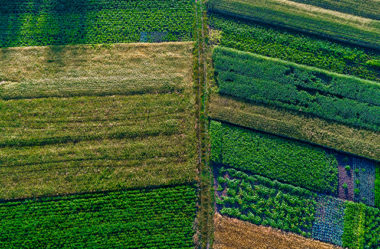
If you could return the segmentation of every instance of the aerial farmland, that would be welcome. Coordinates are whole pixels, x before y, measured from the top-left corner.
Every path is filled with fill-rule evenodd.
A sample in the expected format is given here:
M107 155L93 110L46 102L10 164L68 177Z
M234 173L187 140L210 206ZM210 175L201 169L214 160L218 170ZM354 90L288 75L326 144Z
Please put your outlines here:
M109 248L302 249L380 249L380 2L376 0L60 0L1 0L0 5L0 248Z

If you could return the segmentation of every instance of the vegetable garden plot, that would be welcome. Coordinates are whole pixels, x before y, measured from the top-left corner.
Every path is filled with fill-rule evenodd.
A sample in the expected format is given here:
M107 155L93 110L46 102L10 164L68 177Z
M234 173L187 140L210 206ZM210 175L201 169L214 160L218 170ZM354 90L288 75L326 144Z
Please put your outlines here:
M274 27L267 26L254 22L219 14L210 13L209 24L213 29L221 30L221 36L220 45L223 46L276 58L324 69L338 73L356 76L361 78L380 81L380 72L378 67L370 65L369 62L373 60L380 60L380 53L365 49L338 43L310 36L303 35L298 32L290 32Z
M329 242L338 245L342 246L342 238L344 226L344 213L345 205L344 201L331 197L324 195L318 195L317 200L315 218L312 228L312 237L321 241Z
M375 170L376 164L372 161L367 160L358 158L353 158L352 167L353 165L354 185L354 200L357 202L362 202L367 205L374 206L375 204L375 179L376 175Z
M194 231L193 227L196 211L196 189L192 186L183 185L174 187L151 189L142 189L116 192L75 195L64 197L53 197L34 200L4 202L0 203L0 242L2 248L47 248L51 247L58 248L70 247L83 248L168 248L194 248L193 241Z
M287 109L297 113L316 116L327 120L340 122L349 125L378 131L380 126L380 84L376 82L363 80L353 77L333 73L271 58L221 47L216 47L213 56L217 81L220 93L242 99L249 102L274 106Z
M272 227L300 234L307 237L311 237L312 225L314 220L315 206L315 199L316 195L305 189L299 188L263 177L256 175L249 175L235 169L223 167L217 170L217 179L219 188L225 188L226 194L217 196L216 202L220 207L221 214L251 222L257 225L271 226ZM224 177L227 172L229 177Z
M240 170L262 175L266 177L309 189L318 192L333 194L337 193L338 180L337 163L334 156L326 153L323 149L303 143L282 138L214 121L211 121L210 127L211 141L211 160Z
M139 42L141 32L165 32L166 34L160 41L188 41L193 39L192 30L195 17L194 0L179 0L175 1L167 0L146 0L142 1L132 0L123 1L103 0L99 1L87 0L64 1L50 0L42 2L29 0L25 1L5 1L0 7L0 47L29 46L68 44L87 44Z

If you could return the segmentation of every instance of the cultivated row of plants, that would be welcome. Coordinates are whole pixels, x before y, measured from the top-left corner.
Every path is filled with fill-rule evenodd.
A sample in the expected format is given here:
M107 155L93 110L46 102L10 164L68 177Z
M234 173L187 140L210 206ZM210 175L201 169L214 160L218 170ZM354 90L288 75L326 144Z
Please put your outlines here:
M220 93L240 98L250 102L270 105L288 109L294 111L314 115L329 120L337 121L346 124L369 129L376 131L380 130L380 90L380 86L377 82L364 80L349 76L340 75L317 69L258 55L222 47L216 47L213 54L216 77Z
M210 128L211 139L212 161L226 165L255 174L259 174L267 177L315 191L330 194L336 194L338 185L337 162L334 155L326 153L323 149L299 142L261 133L215 121L211 121Z
M214 13L210 13L209 18L209 23L212 28L221 31L220 45L240 50L277 58L293 62L312 66L339 73L352 75L366 79L376 80L380 81L379 67L377 67L373 64L376 60L380 60L380 54L360 47L355 47L301 34L280 29L275 27L267 26L257 23L224 15Z
M248 221L258 225L270 226L276 228L300 234L309 237L311 236L311 230L314 219L315 205L315 194L307 190L278 182L258 175L249 175L235 169L234 168L216 168L217 174L218 187L217 191L223 192L216 200L220 210L220 213L226 215Z
M344 221L344 231L342 239L343 247L353 248L357 249L361 248L368 249L380 248L380 210L376 208L369 207L361 203L346 202Z
M308 190L279 182L256 174L247 173L239 170L214 163L214 170L216 182L217 207L221 214L233 217L259 225L268 226L292 232L323 241L350 248L374 249L380 247L380 210L366 205L338 199L324 195L318 195Z
M97 3L93 1L68 1L64 3L62 1L50 0L35 4L33 0L24 4L17 0L18 5L9 0L0 7L0 47L29 46L34 46L58 44L87 44L136 42L167 41L192 40L192 32L194 20L194 1L188 0L170 1L151 0L137 1L133 0L123 1L101 1Z
M209 10L213 12L265 23L324 37L350 43L357 45L366 46L380 51L379 35L380 33L380 21L370 19L362 20L360 19L353 21L351 16L339 15L324 11L318 11L308 8L303 7L288 1L272 0L261 1L259 0L254 1L248 0L210 0L208 3Z
M193 248L193 223L196 212L196 189L192 186L184 185L180 186L152 189L143 189L106 193L99 193L58 197L43 198L35 200L0 202L0 245L5 248L61 248L65 247L88 248L96 247L109 248Z

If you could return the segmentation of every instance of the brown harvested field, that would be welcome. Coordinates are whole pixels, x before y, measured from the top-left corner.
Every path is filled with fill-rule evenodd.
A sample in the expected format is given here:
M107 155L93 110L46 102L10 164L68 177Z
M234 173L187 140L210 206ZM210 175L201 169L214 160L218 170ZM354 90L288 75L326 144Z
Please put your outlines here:
M291 112L253 104L246 103L215 94L211 98L209 114L211 118L262 131L270 133L313 143L362 156L371 159L380 160L380 134L373 131L345 126L341 124L329 122L319 118L300 115Z
M282 232L282 231L268 227L259 226L246 222L235 219L222 216L220 214L216 213L214 218L215 226L214 249L337 249L342 247L336 246L322 242L300 236L295 234Z

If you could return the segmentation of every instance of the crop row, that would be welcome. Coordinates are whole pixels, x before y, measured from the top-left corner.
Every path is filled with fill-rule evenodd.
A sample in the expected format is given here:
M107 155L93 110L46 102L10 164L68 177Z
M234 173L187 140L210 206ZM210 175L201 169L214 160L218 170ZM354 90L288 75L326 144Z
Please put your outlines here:
M304 235L310 238L312 225L314 219L315 203L315 196L309 191L289 185L280 183L261 176L250 176L234 169L228 169L220 168L217 177L219 186L218 190L224 193L217 198L216 202L220 207L220 213L251 222L257 225L271 226L272 227Z
M31 46L66 44L85 44L139 42L143 34L154 32L159 34L158 40L152 41L169 41L192 40L192 29L194 21L194 8L193 1L189 0L174 1L168 0L126 1L121 4L112 4L113 1L102 1L102 3L84 7L87 1L79 1L79 6L68 7L70 3L59 4L52 0L39 5L27 4L21 4L19 9L15 8L0 15L0 47ZM137 4L137 2L145 2L145 4ZM62 9L62 11L56 11L55 8ZM110 7L103 7L110 3ZM7 5L0 8L6 9ZM19 10L25 7L25 11Z
M318 6L327 9L329 9L341 12L374 19L380 19L380 2L376 0L357 1L355 0L338 0L340 1L332 0L292 0L295 2Z
M379 53L361 48L338 43L298 33L291 32L274 27L267 26L241 19L219 14L210 13L209 20L210 26L214 29L222 31L220 45L240 50L277 58L297 63L316 67L343 74L353 75L361 78L380 81L380 74L378 68L369 64L372 61L380 60Z
M247 173L228 167L214 164L216 198L217 207L221 214L250 222L254 224L274 227L285 231L289 231L330 243L350 248L378 248L380 244L380 235L379 231L380 213L379 209L360 204L342 200L329 196L316 194L305 189L273 180L254 174Z
M376 208L367 207L366 205L357 203L347 202L346 204L344 220L344 233L342 239L343 247L354 248L356 249L363 248L367 249L378 248L380 247L380 210Z
M150 190L146 189L116 192L80 195L65 197L54 197L14 202L8 202L0 203L0 217L2 221L0 225L0 243L4 248L69 247L103 247L112 248L116 247L129 248L193 248L193 223L196 211L196 194L194 186L184 186L161 188Z
M210 128L212 153L211 158L212 161L250 172L291 184L309 189L317 192L330 193L336 194L338 182L337 162L334 156L326 153L323 149L295 141L289 140L271 135L255 132L242 128L214 121L211 121Z
M252 1L250 0L210 0L208 3L209 11L246 19L280 26L307 33L341 41L368 47L379 50L380 48L379 38L380 32L380 21L376 20L371 20L356 17L354 22L352 15L337 14L326 11L317 10L301 6L301 5L290 1L270 0L263 1L259 0Z
M374 131L356 128L337 123L333 123L320 118L298 115L290 111L277 109L276 107L265 106L253 103L248 103L231 98L231 97L214 94L210 102L209 115L212 119L277 135L284 136L302 141L307 141L312 143L357 155L375 160L380 161L380 134ZM372 140L372 144L367 142Z
M298 112L314 115L326 119L378 131L380 126L380 85L376 82L363 80L349 76L340 75L309 67L236 50L217 46L214 50L213 56L217 81L220 89L220 93L240 98L250 102L272 105Z

